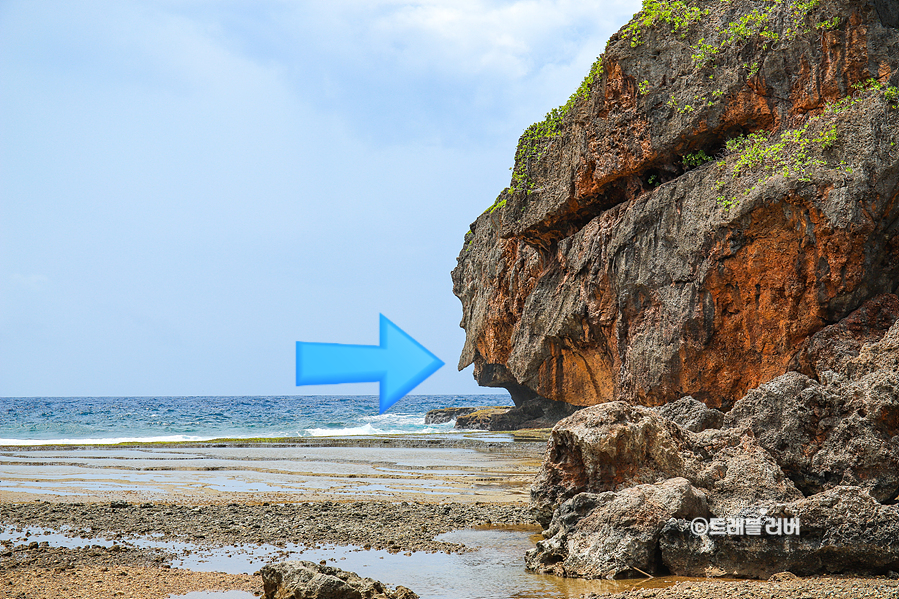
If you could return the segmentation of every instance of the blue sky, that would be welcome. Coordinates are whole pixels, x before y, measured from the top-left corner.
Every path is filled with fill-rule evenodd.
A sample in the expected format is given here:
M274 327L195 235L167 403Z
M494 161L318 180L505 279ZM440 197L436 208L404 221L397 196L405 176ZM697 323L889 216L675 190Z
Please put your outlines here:
M377 394L377 384L294 387L294 342L377 344L380 312L448 363L412 393L481 393L468 371L455 369L464 336L449 274L469 225L508 183L515 145L524 128L567 99L614 32L639 9L639 0L498 2L461 0L316 2L195 0L49 2L5 0L0 3L0 396L311 394Z

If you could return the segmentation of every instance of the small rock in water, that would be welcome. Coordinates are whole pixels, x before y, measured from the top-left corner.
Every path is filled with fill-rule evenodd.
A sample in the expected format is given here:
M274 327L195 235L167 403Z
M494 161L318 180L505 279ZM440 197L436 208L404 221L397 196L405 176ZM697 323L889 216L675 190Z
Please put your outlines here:
M305 599L418 599L418 595L405 587L399 586L394 590L371 578L363 578L355 573L306 561L287 561L263 567L258 573L262 576L265 599L289 599L301 597Z

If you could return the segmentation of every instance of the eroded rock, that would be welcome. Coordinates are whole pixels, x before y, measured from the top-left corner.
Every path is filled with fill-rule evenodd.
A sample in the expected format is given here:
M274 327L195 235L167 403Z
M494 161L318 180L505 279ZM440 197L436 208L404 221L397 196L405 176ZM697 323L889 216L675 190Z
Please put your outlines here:
M530 429L551 428L562 419L577 411L578 407L568 403L537 397L521 400L515 407L507 407L485 408L460 416L456 420L455 427L461 429L503 431Z
M541 470L531 491L531 501L537 520L544 526L548 526L557 505L578 494L621 490L638 485L662 482L671 478L683 477L706 493L714 514L724 515L764 500L787 501L799 498L801 494L785 475L771 455L758 445L751 431L734 429L690 433L651 409L619 402L611 402L583 409L559 423L551 433Z
M862 488L841 486L794 502L761 505L754 509L744 510L741 515L747 517L765 516L777 519L799 519L800 535L773 534L747 535L697 535L690 531L690 522L685 519L672 519L660 533L661 559L673 573L686 576L709 576L766 578L785 569L802 576L825 573L859 572L873 574L884 574L899 567L899 510L894 506L882 506Z
M658 413L663 417L671 420L683 428L692 432L700 432L709 428L716 429L721 428L724 420L724 413L718 410L709 408L704 404L688 395L678 400L664 405L657 408Z
M466 415L484 408L474 407L450 407L448 408L436 409L428 411L425 416L425 424L439 424L449 422L456 419L460 416Z
M264 566L260 571L263 581L265 599L418 599L417 595L405 587L399 585L394 591L374 579L361 577L354 573L306 561L293 560Z
M725 420L725 426L751 429L760 445L765 448L802 492L808 495L840 485L856 485L864 487L880 502L891 501L899 495L899 371L880 369L853 380L830 371L829 381L822 385L799 373L788 373L758 387L737 402Z
M709 515L705 494L682 478L674 478L654 485L640 485L617 492L608 492L599 494L581 493L566 501L556 510L549 528L544 534L547 538L526 554L525 560L527 568L533 571L590 578L614 578L642 576L646 574L657 574L665 569L658 557L657 547L660 532L670 519L705 517Z
M899 318L899 297L893 294L883 294L868 301L839 322L824 328L810 337L800 350L791 365L793 369L820 380L826 371L845 371L849 362L858 356L864 345L880 341Z
M651 3L612 39L590 77L565 109L530 129L520 139L510 187L473 223L453 274L454 292L462 302L466 340L459 367L472 364L479 384L508 388L518 406L534 395L588 407L556 424L531 498L548 538L527 558L531 568L580 576L617 576L662 563L677 574L767 576L786 569L800 573L896 568L896 508L888 505L899 492L899 272L899 30L895 28L896 1L698 0L686 3ZM682 498L702 496L709 515L722 518L767 511L807 519L798 538L690 537L687 518L672 518L657 536L664 508L656 505L663 488Z
M557 125L550 119L521 138L510 186L472 225L453 273L454 293L461 299L466 340L459 366L472 364L479 384L506 387L514 397L532 394L585 406L618 399L657 406L690 395L712 407L729 408L749 390L789 370L800 344L880 294L894 293L899 282L899 136L899 111L883 89L858 92L852 87L872 79L880 86L899 86L899 36L884 2L823 0L819 3L697 0L693 17L674 9L670 20L644 13L649 22L613 36L592 79ZM757 152L724 147L727 142L752 131L770 141L751 145ZM786 144L779 159L774 150L755 160L781 141Z
M851 379L856 379L879 370L894 371L899 371L899 323L893 325L880 341L868 344L862 347L857 357L848 360L844 373Z
M899 509L890 503L899 491L899 371L892 369L899 352L899 324L895 324L881 340L863 345L856 356L842 363L853 375L825 370L823 384L793 371L751 390L725 417L722 428L690 432L653 409L616 402L590 407L559 423L552 432L540 475L532 490L532 502L549 538L528 555L529 568L571 576L608 577L669 570L677 575L767 577L783 569L802 574L841 572L883 573L895 569L899 553ZM673 518L659 529L662 512L654 509L646 488L658 488L680 480L700 495L711 518L773 517L799 519L802 529L798 536L696 536L690 529L690 517ZM671 411L676 418L689 413L689 401ZM643 497L648 507L642 512L635 497ZM647 563L648 554L661 556Z
M556 505L580 493L598 493L641 484L650 484L684 474L684 454L689 450L683 429L649 409L617 401L584 409L563 420L552 430L541 470L531 492L532 505L536 507L537 519L546 527Z

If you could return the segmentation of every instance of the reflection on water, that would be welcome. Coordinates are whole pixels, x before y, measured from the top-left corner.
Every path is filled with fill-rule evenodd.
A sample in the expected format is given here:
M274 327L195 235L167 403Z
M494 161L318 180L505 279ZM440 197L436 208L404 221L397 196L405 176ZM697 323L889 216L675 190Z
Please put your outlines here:
M290 544L283 547L246 545L215 547L147 538L118 543L140 547L162 549L177 555L172 566L191 570L252 574L266 564L291 559L320 562L382 581L391 586L402 585L411 589L424 599L567 599L591 592L612 592L638 588L669 586L685 578L675 577L615 581L570 579L530 573L525 570L523 556L539 536L537 527L486 527L478 529L459 530L439 535L436 540L464 544L479 550L458 554L419 552L408 554L343 546L324 545L313 548ZM70 538L56 532L29 529L21 532L8 527L0 531L0 540L9 539L17 543L26 542L23 534L28 533L27 542L46 541L55 546L112 545L110 540ZM178 596L179 599L249 599L253 594L234 591L230 594L214 593L195 593Z

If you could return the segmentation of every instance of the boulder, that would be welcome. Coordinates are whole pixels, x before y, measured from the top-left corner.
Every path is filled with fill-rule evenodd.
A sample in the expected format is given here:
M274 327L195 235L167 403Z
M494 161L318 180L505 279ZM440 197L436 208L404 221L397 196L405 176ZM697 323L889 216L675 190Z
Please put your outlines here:
M896 506L881 505L862 488L839 486L810 497L787 503L764 504L744 510L737 516L747 518L797 519L799 523L799 535L792 534L724 535L695 534L691 529L691 522L686 519L673 519L661 530L659 544L662 561L672 574L684 576L712 576L757 578L766 579L776 573L786 570L801 576L831 573L857 572L874 575L887 573L899 567L899 511Z
M716 429L721 428L724 420L724 413L716 409L709 408L704 404L690 396L686 396L678 400L664 405L657 408L658 413L663 417L669 419L683 428L692 432L700 432L709 428Z
M705 494L692 486L685 478L675 478L653 485L640 485L617 492L594 493L581 493L566 501L556 510L549 528L543 535L549 538L537 543L536 548L526 553L525 566L531 571L589 578L612 578L635 577L660 573L665 568L658 558L657 546L660 532L670 519L708 517L708 509Z
M547 526L555 506L582 492L598 493L641 484L651 484L682 475L684 471L684 455L688 450L685 431L669 420L650 409L621 402L611 402L581 410L558 423L551 432L541 470L531 490L531 501L540 522Z
M763 500L789 501L802 496L769 454L757 444L751 431L710 429L699 433L692 433L663 417L655 410L622 402L611 402L583 409L562 421L552 430L542 466L531 492L531 503L538 521L546 527L558 505L577 494L620 490L643 484L652 484L681 476L706 493L713 513L722 516Z
M711 513L720 518L732 515L747 507L766 501L793 501L803 496L779 466L773 456L759 445L752 431L736 429L718 430L710 429L698 434L688 434L693 457L683 475L695 486L704 490L708 497L708 503Z
M306 561L292 560L264 566L260 571L262 578L265 599L418 599L417 595L405 587L399 585L395 591L370 578L363 578L354 573Z
M893 501L899 493L899 371L880 369L853 380L830 371L823 385L797 372L788 373L758 387L737 402L725 419L725 427L747 428L752 431L759 445L768 451L777 463L804 494L809 495L840 485L856 485L866 488L878 502Z

